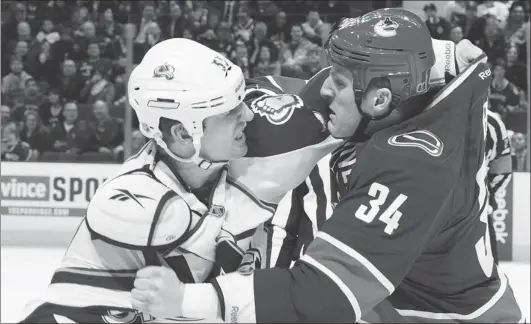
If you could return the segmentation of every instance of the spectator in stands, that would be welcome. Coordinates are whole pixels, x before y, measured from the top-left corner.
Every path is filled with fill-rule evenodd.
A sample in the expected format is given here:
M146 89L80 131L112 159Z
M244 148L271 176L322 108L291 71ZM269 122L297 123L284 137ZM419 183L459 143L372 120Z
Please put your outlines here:
M54 1L50 1L47 6L44 10L46 16L51 18L54 23L63 27L69 24L69 21L71 17L70 11L70 7L66 5L66 1L62 0L58 0Z
M437 15L437 7L432 3L425 5L423 9L426 15L426 19L425 22L430 32L432 38L436 39L440 39L444 40L449 39L450 30L451 26L449 22L445 19Z
M115 117L124 118L125 111L126 107L127 98L126 91L126 72L125 68L121 67L117 67L115 71L115 76L113 82L115 89L115 100L111 107L111 115Z
M92 145L94 146L94 150L100 153L112 156L116 158L123 150L122 144L124 139L123 128L123 121L119 119L110 116L108 104L104 101L98 100L93 105L93 109L95 120L92 127L93 131L93 140Z
M42 22L41 28L40 29L36 36L36 40L40 43L47 42L50 44L53 44L60 40L61 37L59 33L55 30L55 26L52 20L50 19L44 19Z
M223 55L228 58L234 50L234 38L231 32L230 26L228 22L220 22L216 30L216 38L210 42L211 49L215 50Z
M348 1L320 1L318 5L317 9L324 21L325 22L333 26L337 22L338 22L340 18L344 17L348 17L352 16Z
M511 150L513 170L517 172L524 172L530 170L526 170L527 156L527 144L526 139L527 141L526 135L522 133L515 133L511 138Z
M60 93L65 100L79 100L80 93L84 85L84 80L77 74L77 70L76 63L72 60L68 59L63 62L61 72L60 79L56 87L59 88Z
M306 20L302 25L303 32L305 38L319 46L323 45L323 38L327 35L323 35L323 28L324 24L320 17L319 13L315 10L311 10L307 13Z
M186 24L186 20L183 16L182 10L179 4L175 2L171 2L170 6L170 10L168 18L163 21L162 25L163 34L165 38L171 38L182 37L182 32Z
M460 42L464 37L464 34L461 26L457 25L454 25L450 30L450 37L449 39L456 44Z
M147 142L147 140L138 129L134 129L131 134L131 154L136 154ZM124 156L123 151L119 151L117 155L117 159L118 161L122 161L124 160Z
M50 149L50 142L49 131L42 123L40 119L37 111L29 110L25 115L24 123L20 135L20 139L24 142L29 144L33 152L33 158L36 159L40 156L41 153Z
M250 61L253 66L257 63L258 53L263 45L270 47L275 45L271 40L267 38L267 26L265 22L259 21L256 22L253 34L251 37L251 40L248 45L248 52L251 53Z
M275 45L264 44L258 50L253 53L251 60L257 62L253 65L252 74L253 77L257 77L271 75L281 75L281 67L280 62L278 56L278 50Z
M509 15L509 10L506 4L505 4L500 1L485 0L483 3L479 4L477 8L477 13L479 17L482 17L488 15L495 17L499 28L505 28L506 22Z
M235 43L235 47L234 51L232 55L232 60L235 64L241 68L243 73L246 78L250 78L250 72L251 68L249 60L249 55L248 50L246 44L243 39L238 39Z
M195 40L195 36L193 32L189 27L185 27L183 30L182 37L183 38L194 40Z
M77 155L87 151L90 147L90 142L92 134L89 123L86 121L78 119L78 111L77 104L72 101L64 103L63 121L56 124L51 129L50 135L51 151L58 152L62 152Z
M261 18L259 19L267 24L273 23L275 16L279 11L279 9L275 2L271 0L258 0L250 3L256 18Z
M268 37L274 42L276 46L280 48L283 43L287 43L289 38L290 29L287 23L287 17L286 12L280 11L276 14L274 23L268 27Z
M312 43L303 37L303 31L301 25L296 24L291 27L291 41L287 44L283 45L281 50L282 56L281 55L282 69L282 75L293 77L299 77L302 71L302 65L306 63L308 51L312 46Z
M87 58L80 63L79 71L82 78L86 81L90 79L96 69L100 68L104 70L109 71L112 66L112 62L107 58L102 58L99 43L96 41L88 43Z
M460 26L463 30L466 28L467 22L466 23L467 17L466 12L467 8L466 1L461 1L447 1L444 6L442 16L445 20L454 25Z
M507 80L517 86L520 90L527 91L527 69L526 65L518 60L519 56L519 51L518 47L510 44L507 48L505 55L505 59L507 64L506 75Z
M25 90L24 104L25 108L24 115L25 112L30 110L34 111L38 113L39 107L44 101L44 97L42 92L35 79L31 78L26 81ZM18 120L22 120L22 118L15 118Z
M97 44L99 47L102 40L96 34L96 29L94 23L91 21L85 21L81 27L81 31L74 32L74 36L71 57L74 61L79 62L84 61L90 59L90 49L89 47L93 44ZM105 48L103 48L103 52L107 51L105 46ZM98 51L98 59L100 54ZM102 50L100 47L100 51Z
M16 59L22 62L22 64L26 67L28 67L28 50L29 52L28 43L25 41L18 41L15 46L13 53L11 56L12 59ZM28 69L29 73L32 71Z
M241 2L236 0L229 0L225 1L212 1L211 5L215 8L221 13L221 17L220 22L226 22L231 27L233 26L236 16L237 11L238 13L239 7Z
M474 42L482 37L483 33L484 21L484 17L478 17L477 12L477 1L466 1L466 24L464 28L464 32L466 36L465 38L469 39L472 42Z
M40 45L40 50L30 57L28 63L28 69L29 73L35 77L35 79L41 82L45 82L48 84L56 84L58 81L58 77L57 73L59 69L60 62L55 58L55 54L52 52L51 47L52 46L48 41L43 41Z
M93 70L91 78L86 81L85 85L81 91L80 96L80 101L91 105L100 100L108 104L112 104L115 99L115 89L114 84L110 82L108 78L110 77L108 73L106 73L106 65L98 65Z
M1 106L0 107L0 124L2 128L6 126L7 124L11 122L11 110L9 106L3 105Z
M322 48L312 43L307 52L307 58L305 62L301 65L302 71L300 77L304 79L309 79L319 71L322 69L321 64L321 52Z
M63 122L63 98L61 97L59 89L53 88L48 91L48 98L41 104L39 108L39 112L40 118L43 124L51 130L58 124Z
M8 43L8 52L13 53L16 46L19 42L23 41L27 43L28 47L28 53L32 50L36 43L35 37L32 37L30 23L23 21L18 23L16 31L16 38L11 39ZM8 36L8 39L12 38Z
M498 26L497 18L490 16L485 16L483 22L483 34L480 39L475 41L476 46L480 48L487 54L489 62L494 63L498 58L502 58L504 56L505 46L506 45L502 34Z
M241 6L238 11L237 16L237 23L234 28L235 38L239 38L243 40L247 45L250 41L255 25L255 20L251 17L250 8L246 6Z
M10 67L12 72L2 78L2 92L5 96L6 103L12 104L15 97L23 97L25 85L27 80L33 77L23 70L24 67L21 61L17 59L12 59Z
M22 2L16 2L12 8L13 16L12 14L13 19L2 26L2 38L9 39L11 35L15 35L18 31L18 27L21 22L27 22L27 10L26 5Z
M114 19L113 9L109 7L103 13L100 19L96 30L96 34L102 37L105 44L106 51L104 51L103 56L112 60L118 59L122 53L122 51L117 51L116 48L119 48L120 37L124 34L123 26L115 22Z
M157 18L155 12L155 8L153 4L149 3L145 3L142 9L142 16L139 22L136 24L138 28L137 31L137 36L134 41L141 44L145 43L147 39L147 30L152 22L156 22Z
M502 59L498 59L493 66L493 77L490 89L489 99L491 110L501 115L504 120L508 113L516 111L520 101L520 90L513 84L508 81L506 77L506 62Z
M509 12L509 16L507 20L507 23L504 30L504 37L506 42L509 42L514 34L520 29L525 22L526 16L524 6L522 2L516 1L511 5Z
M29 144L21 141L19 135L19 131L17 126L13 121L4 126L1 130L1 139L2 141L0 149L0 156L2 161L10 161L14 162L19 161L30 161L33 157L33 153Z

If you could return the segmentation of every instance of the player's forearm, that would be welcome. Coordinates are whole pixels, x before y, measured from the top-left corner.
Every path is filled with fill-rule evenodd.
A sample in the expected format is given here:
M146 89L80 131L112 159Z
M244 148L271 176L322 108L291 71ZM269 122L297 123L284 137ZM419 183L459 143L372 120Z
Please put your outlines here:
M212 287L207 289L194 284L186 285L185 292L185 300L183 304L183 316L190 317L212 318L215 313L225 321L253 323L296 322L320 321L327 322L354 322L356 318L356 312L351 302L338 285L318 270L305 263L301 263L290 269L273 268L258 270L248 275L234 273L216 278L213 282ZM216 290L218 303L212 303L212 289ZM209 304L205 305L207 299Z

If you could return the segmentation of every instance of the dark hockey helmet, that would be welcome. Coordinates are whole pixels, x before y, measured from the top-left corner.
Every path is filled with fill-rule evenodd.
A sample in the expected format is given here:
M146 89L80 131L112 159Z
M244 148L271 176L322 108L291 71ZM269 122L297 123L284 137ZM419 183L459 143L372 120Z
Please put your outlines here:
M432 47L431 37L427 27L420 17L406 10L397 8L376 10L357 18L345 18L338 22L331 32L325 46L325 51L327 58L330 63L339 65L352 71L354 76L354 87L356 102L362 115L371 119L379 119L386 116L374 118L363 113L360 108L362 96L373 79L385 77L390 81L390 89L393 95L391 110L400 102L414 96L426 93L428 89L428 85L430 69L435 63L435 57Z

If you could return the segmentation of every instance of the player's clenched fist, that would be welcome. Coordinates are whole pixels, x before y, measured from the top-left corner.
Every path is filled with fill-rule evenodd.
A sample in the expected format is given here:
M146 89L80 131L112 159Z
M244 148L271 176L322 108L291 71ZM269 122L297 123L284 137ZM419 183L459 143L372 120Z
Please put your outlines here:
M134 284L134 288L131 292L133 308L156 317L178 317L182 315L182 305L184 293L184 284L178 278L174 271L168 267L160 266L149 266L138 270Z

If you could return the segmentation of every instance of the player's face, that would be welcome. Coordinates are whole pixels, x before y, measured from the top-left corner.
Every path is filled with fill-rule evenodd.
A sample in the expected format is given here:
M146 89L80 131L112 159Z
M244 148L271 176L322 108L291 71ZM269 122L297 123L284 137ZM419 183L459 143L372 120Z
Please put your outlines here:
M210 117L205 119L204 135L201 140L201 156L212 161L222 161L238 159L242 157L246 154L248 149L244 132L247 122L251 121L254 116L246 104L242 103L236 108L226 113Z
M339 66L333 65L330 71L330 75L325 81L320 92L322 97L329 101L331 112L327 126L329 131L334 138L348 138L353 136L361 120L361 116L358 111L356 106L353 85L353 76L351 72Z

